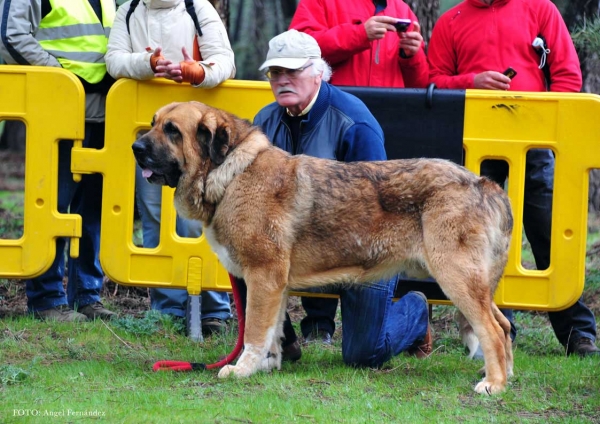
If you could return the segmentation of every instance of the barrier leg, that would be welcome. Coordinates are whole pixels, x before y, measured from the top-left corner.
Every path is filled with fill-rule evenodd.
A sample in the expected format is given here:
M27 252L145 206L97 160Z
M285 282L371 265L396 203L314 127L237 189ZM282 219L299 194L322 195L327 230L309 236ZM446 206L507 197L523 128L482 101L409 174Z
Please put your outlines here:
M186 319L186 328L188 337L194 341L203 342L203 339L201 325L201 316L200 312L201 308L201 295L189 295L187 304Z

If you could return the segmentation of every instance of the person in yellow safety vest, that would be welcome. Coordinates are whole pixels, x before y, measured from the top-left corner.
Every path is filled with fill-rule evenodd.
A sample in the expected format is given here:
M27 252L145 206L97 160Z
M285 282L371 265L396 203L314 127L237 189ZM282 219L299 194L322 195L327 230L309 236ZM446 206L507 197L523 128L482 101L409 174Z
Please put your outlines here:
M0 56L9 64L61 67L74 73L82 82L86 95L86 121L83 147L101 149L104 142L105 97L114 80L107 73L104 58L107 48L108 37L116 12L115 0L34 0L30 1L0 0ZM80 242L80 257L68 259L68 275L67 294L63 287L63 277L65 273L65 257L63 253L67 243L66 239L58 238L56 242L56 257L50 268L40 276L26 281L26 291L28 299L28 310L38 318L60 321L81 321L98 318L111 319L117 315L104 307L100 300L104 275L99 263L100 227L102 180L99 174L84 175L79 183L74 182L70 169L72 141L60 141L59 146L58 191L58 211L62 213L69 211L82 216L82 236Z

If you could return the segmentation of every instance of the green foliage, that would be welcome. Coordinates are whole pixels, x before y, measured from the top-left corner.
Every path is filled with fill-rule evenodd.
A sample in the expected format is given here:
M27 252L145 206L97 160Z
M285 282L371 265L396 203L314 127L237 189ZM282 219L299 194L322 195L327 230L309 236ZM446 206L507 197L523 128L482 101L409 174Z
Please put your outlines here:
M5 386L7 385L16 384L20 383L24 381L29 377L29 373L21 368L16 366L10 365L0 365L0 383Z
M600 17L597 16L590 19L586 19L583 24L576 27L572 33L572 39L577 49L583 49L590 52L600 52Z
M166 330L167 332L184 333L185 327L183 320L178 320L170 315L161 313L155 310L145 311L143 318L136 318L132 316L128 316L114 320L112 323L115 327L123 330L129 333L140 336L149 336L157 333L162 329Z
M21 237L23 233L23 220L24 192L14 192L0 191L0 220L2 223L0 226L0 239L17 239Z

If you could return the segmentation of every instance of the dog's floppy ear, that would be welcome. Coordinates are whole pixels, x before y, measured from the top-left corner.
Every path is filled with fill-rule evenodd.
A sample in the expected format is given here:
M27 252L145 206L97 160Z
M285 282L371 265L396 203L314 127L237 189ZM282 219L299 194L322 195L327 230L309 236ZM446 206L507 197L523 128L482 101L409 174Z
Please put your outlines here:
M210 154L209 153L209 147L212 142L213 135L209 128L205 126L202 122L199 122L197 130L196 137L198 143L202 151L202 158L208 158Z
M209 146L209 152L211 160L218 165L222 164L224 161L228 151L229 151L229 142L230 136L228 127L226 125L222 125L217 127L215 134Z
M218 126L214 134L204 123L200 122L198 125L196 137L199 144L202 150L203 157L210 157L211 161L218 165L222 164L224 161L229 148L229 132L227 126Z

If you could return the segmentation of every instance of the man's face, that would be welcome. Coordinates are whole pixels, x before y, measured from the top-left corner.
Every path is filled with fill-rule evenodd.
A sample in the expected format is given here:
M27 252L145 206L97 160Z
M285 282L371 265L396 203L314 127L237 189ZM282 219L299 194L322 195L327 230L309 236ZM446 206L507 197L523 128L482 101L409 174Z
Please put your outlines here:
M304 65L302 68L294 70L280 67L271 67L267 73L271 86L277 102L280 106L288 108L293 115L298 115L302 110L306 108L317 92L321 82L321 74L315 75L312 67L313 63L311 62Z

